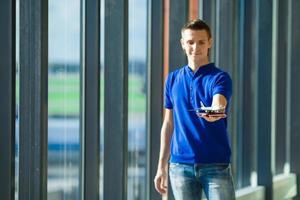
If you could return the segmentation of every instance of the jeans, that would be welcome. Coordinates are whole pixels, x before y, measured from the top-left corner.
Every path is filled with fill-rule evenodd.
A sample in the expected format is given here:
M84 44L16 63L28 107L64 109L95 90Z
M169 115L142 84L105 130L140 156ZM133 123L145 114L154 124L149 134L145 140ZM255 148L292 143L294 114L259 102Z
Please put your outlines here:
M232 177L230 164L211 164L207 165L195 164L185 164L171 163L169 169L169 174L172 188L174 196L176 200L200 200L202 197L202 189L204 192L207 200L235 200L235 192Z

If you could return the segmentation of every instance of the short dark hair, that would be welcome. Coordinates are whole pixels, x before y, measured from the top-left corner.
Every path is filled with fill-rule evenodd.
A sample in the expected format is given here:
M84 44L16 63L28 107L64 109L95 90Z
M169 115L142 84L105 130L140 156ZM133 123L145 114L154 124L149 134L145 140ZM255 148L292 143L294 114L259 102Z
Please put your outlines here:
M199 19L196 19L189 21L182 27L181 32L182 32L188 29L193 30L206 30L206 31L210 39L211 37L211 32L210 28L203 20Z

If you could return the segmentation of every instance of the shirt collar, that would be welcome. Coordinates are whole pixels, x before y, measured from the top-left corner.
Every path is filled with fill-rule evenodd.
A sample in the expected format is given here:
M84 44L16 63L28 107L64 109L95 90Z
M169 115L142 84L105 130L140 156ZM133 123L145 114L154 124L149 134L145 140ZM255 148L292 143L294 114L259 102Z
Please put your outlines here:
M197 76L206 72L214 66L214 65L213 61L212 63L210 63L200 66L194 73L192 70L187 64L185 67L185 68L189 75L190 74L192 76Z

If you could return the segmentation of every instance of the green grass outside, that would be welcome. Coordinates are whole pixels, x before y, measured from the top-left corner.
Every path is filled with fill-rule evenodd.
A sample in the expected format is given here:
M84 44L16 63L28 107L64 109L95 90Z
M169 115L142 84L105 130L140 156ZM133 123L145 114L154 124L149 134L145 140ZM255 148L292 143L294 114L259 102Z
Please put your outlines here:
M78 74L50 74L48 79L49 83L48 90L48 114L52 116L79 116L80 96L80 82ZM135 75L129 75L128 96L128 109L130 113L138 113L145 112L146 106L146 99L145 95L142 91L143 84L143 80L139 76ZM19 81L17 78L17 84L16 93L17 103L19 100ZM103 84L103 78L101 78L101 97L103 97ZM101 111L103 111L103 103L101 103Z

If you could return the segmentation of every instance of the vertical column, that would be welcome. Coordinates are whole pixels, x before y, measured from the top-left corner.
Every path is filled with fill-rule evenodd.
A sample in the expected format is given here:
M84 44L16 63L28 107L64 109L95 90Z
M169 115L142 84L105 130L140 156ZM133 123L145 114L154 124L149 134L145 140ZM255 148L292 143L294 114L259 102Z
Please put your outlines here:
M197 19L199 15L199 5L198 7L199 0L189 0L189 10L188 8L189 12L189 20Z
M237 75L237 65L234 61L234 55L236 55L236 44L234 40L236 36L234 30L234 15L236 12L234 2L230 0L220 0L218 4L218 9L220 9L215 12L220 13L217 15L218 19L217 33L216 35L218 43L216 47L215 52L217 52L218 57L215 61L218 66L229 73L233 81L233 87L236 87L238 78ZM232 116L234 116L230 113L228 120L228 128L227 126L229 136L228 136L231 140L231 144L235 144L234 140L236 139L234 130L236 129L236 122ZM230 103L230 108L232 114L237 112L235 107L237 99L236 92L232 97ZM231 145L232 149L232 155L231 157L234 173L236 169L234 164L236 163L235 161L237 153L234 145Z
M48 118L47 113L48 91L48 0L42 0L36 1L30 0L22 0L20 3L20 151L19 194L20 200L38 200L47 198L47 126Z
M159 0L149 1L148 9L150 14L148 20L148 64L148 79L147 84L148 88L147 103L147 159L147 199L150 200L155 199L159 199L160 197L159 193L155 189L153 183L154 178L156 174L157 167L159 155L160 143L160 133L162 121L163 93L163 25L163 1Z
M235 53L236 57L235 57L237 65L236 72L236 78L237 84L233 84L233 90L237 92L233 97L235 100L232 106L237 109L238 108L242 109L241 111L236 111L232 113L235 115L236 123L235 121L236 126L234 130L235 130L236 134L236 142L236 146L232 146L233 149L232 154L232 158L235 165L233 165L233 170L235 170L237 187L238 188L242 187L242 182L243 164L242 160L244 156L242 155L244 151L243 150L242 140L243 138L243 119L242 121L243 114L243 100L242 102L243 96L243 76L244 72L243 68L244 52L244 13L244 0L235 3L236 15L237 20L235 22L236 33L237 33L235 40L236 51ZM241 153L237 153L238 150Z
M268 200L272 199L272 182L271 159L271 143L272 139L271 130L271 89L272 67L272 2L268 0L257 0L255 9L256 13L255 22L251 28L256 29L256 41L255 50L256 54L255 71L255 79L256 77L255 86L255 130L257 141L257 170L258 184L266 187L266 199Z
M169 0L163 0L164 4L163 13L163 49L163 73L164 81L168 73L169 69Z
M210 27L213 40L212 47L209 52L209 55L210 61L215 62L216 62L216 49L218 41L218 37L217 32L219 27L217 25L217 20L219 13L217 10L219 4L218 3L219 0L212 0L208 1L202 0L201 4L202 6L202 12L201 12L203 19Z
M104 89L105 93L104 104L104 173L104 199L127 200L127 155L128 149L127 145L128 129L128 115L127 117L128 109L128 0L110 0L105 2L105 12L104 39L105 43L104 52L105 81Z
M244 61L244 18L245 20L244 11L244 0L235 2L232 6L234 14L233 15L233 19L237 19L233 23L233 28L234 36L232 39L232 45L234 46L233 55L232 59L233 59L234 68L232 72L233 87L233 91L236 91L232 98L231 108L232 112L232 126L231 130L233 135L232 140L231 146L232 150L232 167L235 180L238 189L242 186L242 177L241 175L243 171L242 169L243 165L242 161L243 155L243 147L242 142L243 132L242 128L243 126L243 122L242 118L243 114L243 78L244 71L242 66Z
M240 26L240 30L239 38L243 41L240 45L242 55L239 59L239 70L238 74L239 80L239 87L238 91L239 105L243 110L237 114L238 124L238 130L237 134L238 140L238 148L241 153L239 159L238 168L239 186L241 187L250 185L250 176L252 171L256 169L255 162L256 164L256 150L254 130L253 124L254 118L254 113L252 112L254 108L254 103L253 87L251 83L254 79L252 77L252 73L254 66L255 43L256 37L253 32L252 23L254 16L254 2L244 0L240 2L239 7L241 17Z
M0 59L0 103L1 101L0 110L0 150L1 154L0 165L0 175L1 179L0 184L0 190L1 198L9 200L14 200L15 184L15 166L14 162L15 156L15 90L15 43L15 20L16 12L15 1L10 0L1 1L0 12Z
M181 29L183 25L187 22L188 18L188 1L173 1L169 0L169 71L172 71L186 64L186 57L183 51L180 43L181 35Z
M276 147L275 152L275 174L283 173L284 167L286 160L286 124L286 118L287 110L285 105L287 105L286 98L287 94L286 89L287 91L287 83L286 85L287 80L286 75L287 77L287 66L286 68L287 60L287 35L288 25L287 27L288 21L288 11L287 9L288 1L278 1L278 13L280 13L280 17L277 17L278 20L277 25L277 33L278 31L277 40L277 60L276 71L277 71L276 75L277 79L276 84L276 90L274 91L276 94L276 103L275 108L276 112L275 125L275 133L276 137L275 142L276 140L275 147Z
M288 48L290 48L289 52L290 66L287 67L291 70L288 71L290 79L286 80L290 82L288 89L289 91L289 107L288 111L289 119L287 126L289 126L290 133L286 133L290 135L290 160L291 172L298 174L297 179L297 188L298 194L295 199L300 199L299 190L300 192L300 179L299 175L300 171L300 161L299 157L300 147L299 143L300 139L300 132L299 134L300 126L300 121L299 117L300 109L300 98L299 94L300 88L300 67L299 69L300 61L299 57L300 53L299 47L300 43L300 31L298 27L300 26L300 20L299 22L300 15L299 11L300 7L300 1L294 1L290 0L289 3L290 4L289 8L290 22L290 26L288 30L289 32L290 40Z
M219 20L219 26L217 27L219 35L218 33L217 35L219 43L218 48L214 50L218 52L218 60L219 61L218 65L230 73L233 69L234 68L233 63L233 56L235 52L234 49L234 35L235 37L233 26L234 3L230 0L221 0L219 3L219 17L218 22Z
M169 42L168 47L169 51L168 60L169 68L169 72L173 71L178 68L183 66L183 65L187 64L186 57L180 43L181 35L181 29L183 25L187 22L188 18L188 1L173 1L169 0L169 33L168 31ZM171 186L170 182L167 184L169 185L168 196L168 200L170 200L174 199L172 191L170 186Z
M213 16L214 16L214 12L212 12L214 5L215 0L210 1L200 0L200 3L199 3L202 7L201 11L201 15L205 21L212 29L214 27L212 27L214 19Z
M168 31L169 42L168 46L169 52L168 56L169 72L173 71L178 68L183 66L183 65L187 64L186 57L180 43L181 35L181 29L183 25L187 22L188 18L188 1L173 1L169 0L169 33ZM174 199L172 191L170 186L171 186L170 182L167 184L169 185L168 196L168 200L170 200Z
M85 0L85 30L84 37L85 41L84 52L85 52L84 59L84 91L82 91L84 94L84 123L83 122L84 131L83 135L84 139L82 144L84 149L83 153L84 186L84 199L95 200L99 200L99 185L100 181L99 178L100 144L100 123L100 100L100 80L100 41L100 1L96 0Z

